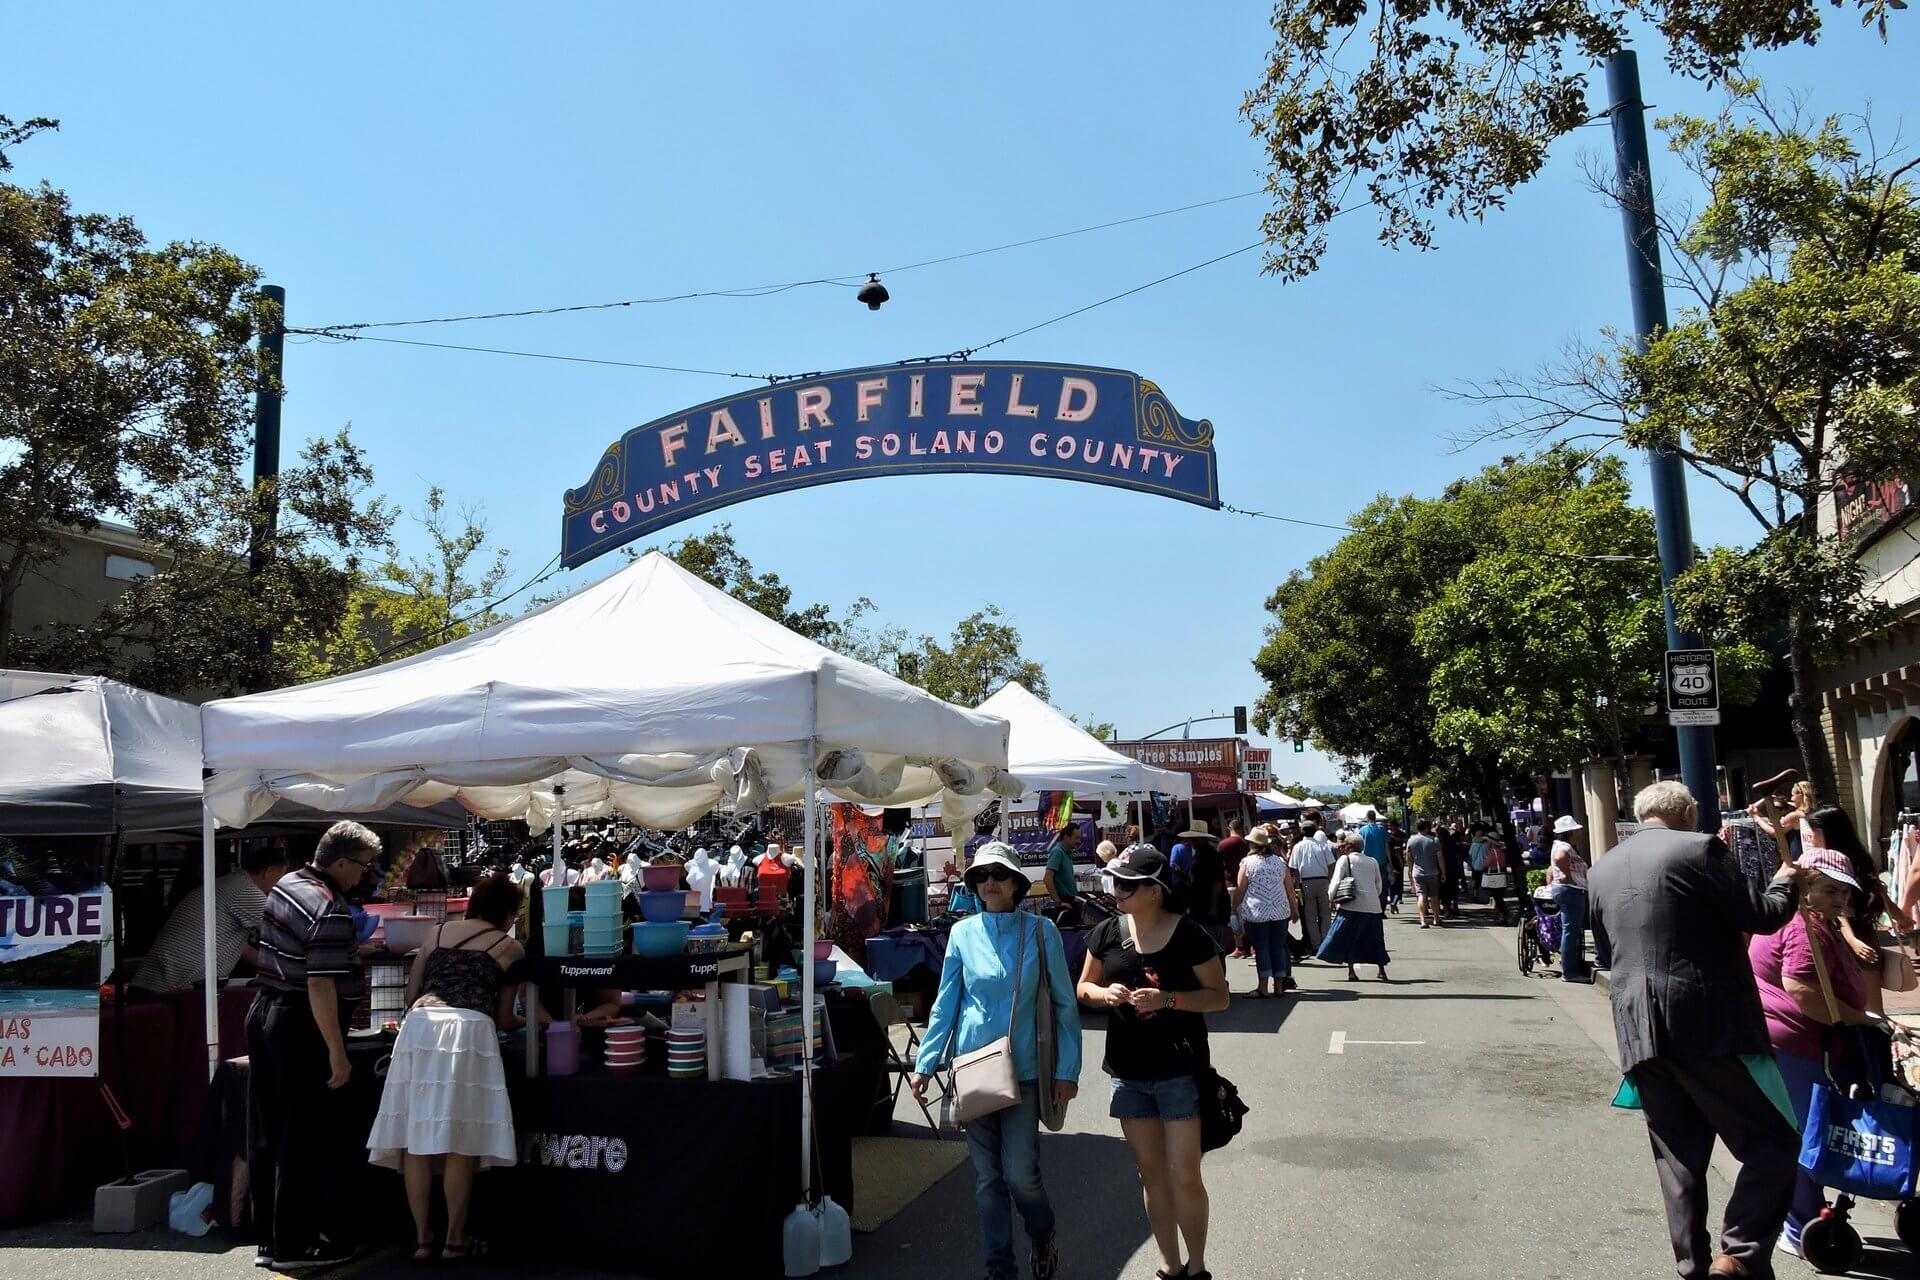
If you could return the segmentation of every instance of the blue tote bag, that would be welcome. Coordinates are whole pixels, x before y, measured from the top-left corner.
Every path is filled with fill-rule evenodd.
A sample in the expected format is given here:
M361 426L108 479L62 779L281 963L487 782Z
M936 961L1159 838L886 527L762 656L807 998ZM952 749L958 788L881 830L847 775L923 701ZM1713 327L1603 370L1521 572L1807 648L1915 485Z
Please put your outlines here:
M1873 1055L1868 1055L1867 1083L1870 1097L1855 1100L1826 1082L1815 1083L1810 1100L1798 1163L1817 1184L1858 1197L1883 1200L1902 1199L1914 1194L1915 1107L1881 1100L1879 1071L1872 1069ZM1808 940L1822 992L1835 1025L1841 1020L1819 938L1809 925Z
M1799 1161L1815 1183L1861 1198L1884 1200L1902 1199L1914 1193L1914 1166L1915 1108L1873 1099L1854 1100L1826 1084L1816 1084L1812 1093Z

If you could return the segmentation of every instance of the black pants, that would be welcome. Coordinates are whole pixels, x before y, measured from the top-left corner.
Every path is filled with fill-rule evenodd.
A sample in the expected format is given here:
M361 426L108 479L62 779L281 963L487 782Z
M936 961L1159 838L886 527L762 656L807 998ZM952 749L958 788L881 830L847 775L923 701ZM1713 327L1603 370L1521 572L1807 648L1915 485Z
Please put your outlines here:
M337 1202L337 1153L336 1092L327 1088L330 1071L327 1047L316 1026L306 994L284 995L262 990L248 1013L250 1200L259 1243L277 1258L287 1258L314 1245L322 1232L338 1240L328 1206Z
M1720 1241L1722 1251L1743 1263L1755 1277L1772 1276L1771 1255L1788 1210L1796 1182L1799 1139L1792 1126L1769 1101L1738 1058L1677 1059L1657 1057L1637 1065L1632 1074L1640 1092L1669 1223L1678 1274L1686 1280L1703 1280L1714 1257L1708 1229L1707 1173L1716 1136L1742 1165L1728 1201Z

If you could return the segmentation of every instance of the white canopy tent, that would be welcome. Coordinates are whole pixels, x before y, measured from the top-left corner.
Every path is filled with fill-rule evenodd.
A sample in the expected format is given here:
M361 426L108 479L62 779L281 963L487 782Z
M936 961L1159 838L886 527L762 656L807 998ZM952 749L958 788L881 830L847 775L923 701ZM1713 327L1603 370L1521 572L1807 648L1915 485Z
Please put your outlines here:
M750 811L769 803L803 802L806 810L805 942L811 955L817 875L815 797L819 785L875 804L908 805L942 794L958 802L987 790L1017 794L1021 785L1008 774L1008 725L999 718L947 704L904 682L804 639L653 552L618 573L535 612L408 659L333 680L206 704L201 713L208 782L205 833L210 852L214 822L242 827L278 798L343 811L454 797L474 813L553 827L557 852L562 820L618 811L647 826L679 827L726 801ZM803 964L803 1010L813 1008L812 967ZM209 1007L210 1063L218 1050Z
M1019 683L1012 681L979 705L980 712L1007 720L1010 727L1009 767L1029 792L1040 790L1069 790L1078 796L1131 795L1158 792L1180 799L1192 799L1191 775L1148 765L1114 751Z
M197 707L101 677L36 672L0 671L0 828L14 833L103 834L189 829L198 824L201 792Z
M1296 798L1280 791L1270 790L1257 793L1253 797L1259 810L1263 813L1297 812L1313 806L1314 802L1307 799Z
M1350 803L1339 807L1338 813L1343 823L1350 825L1364 823L1369 813L1379 813L1378 806L1359 803Z
M202 812L200 707L100 676L0 670L0 830L12 834L107 835L149 836L198 830ZM380 823L451 829L465 824L466 814L449 804L423 809L398 805L367 820ZM311 824L327 821L329 815L282 803L267 815L272 822Z

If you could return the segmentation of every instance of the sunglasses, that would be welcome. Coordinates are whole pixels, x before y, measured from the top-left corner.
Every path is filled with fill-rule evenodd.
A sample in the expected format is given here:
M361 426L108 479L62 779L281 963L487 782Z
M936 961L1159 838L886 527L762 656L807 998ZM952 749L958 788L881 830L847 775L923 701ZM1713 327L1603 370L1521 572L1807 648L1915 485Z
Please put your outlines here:
M980 880L989 880L997 882L1011 882L1018 878L1015 873L1004 867L994 866L982 870L977 874Z
M1132 880L1115 877L1113 893L1115 897L1129 896L1148 884L1159 884L1159 880Z

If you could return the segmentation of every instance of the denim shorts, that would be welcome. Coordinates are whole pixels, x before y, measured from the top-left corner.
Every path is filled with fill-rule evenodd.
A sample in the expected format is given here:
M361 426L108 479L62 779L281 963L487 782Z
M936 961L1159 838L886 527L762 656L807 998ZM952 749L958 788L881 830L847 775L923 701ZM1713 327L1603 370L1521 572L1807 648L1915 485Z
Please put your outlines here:
M1190 1074L1165 1079L1140 1081L1111 1077L1110 1116L1116 1119L1160 1119L1164 1121L1190 1120L1199 1118L1199 1089L1196 1079Z

